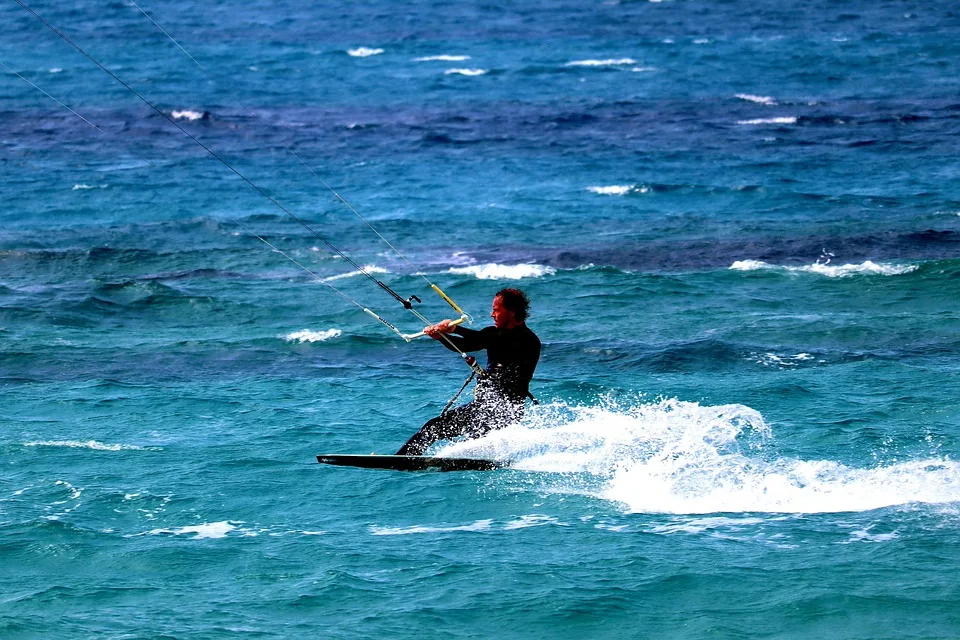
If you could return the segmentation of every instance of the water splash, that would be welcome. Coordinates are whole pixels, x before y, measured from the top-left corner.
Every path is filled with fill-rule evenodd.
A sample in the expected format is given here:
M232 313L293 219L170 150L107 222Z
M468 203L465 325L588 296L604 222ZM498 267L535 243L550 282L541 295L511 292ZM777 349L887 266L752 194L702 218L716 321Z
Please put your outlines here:
M757 411L742 405L705 406L673 399L622 406L609 400L596 406L572 406L560 403L534 409L524 421L477 440L450 444L440 449L439 455L481 457L511 460L514 470L568 474L569 481L552 481L545 485L548 491L583 494L620 503L627 512L690 514L729 513L811 513L856 512L912 503L939 503L960 502L960 464L946 458L929 458L863 468L850 467L833 460L806 460L776 456L770 428ZM594 481L584 481L584 473Z

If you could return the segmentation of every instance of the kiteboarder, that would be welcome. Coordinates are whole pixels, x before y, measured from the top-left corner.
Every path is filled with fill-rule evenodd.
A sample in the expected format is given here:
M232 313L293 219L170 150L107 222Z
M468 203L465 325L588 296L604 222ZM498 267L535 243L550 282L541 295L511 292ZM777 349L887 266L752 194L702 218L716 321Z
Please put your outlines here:
M523 416L525 399L529 396L529 384L540 356L541 342L534 332L527 327L525 322L529 311L529 301L525 293L516 288L506 288L497 292L493 300L491 316L495 326L474 330L455 325L449 319L423 329L425 334L441 342L451 351L472 352L486 349L488 358L487 367L478 379L473 401L446 412L427 422L395 455L420 455L436 441L461 436L475 438L519 420Z

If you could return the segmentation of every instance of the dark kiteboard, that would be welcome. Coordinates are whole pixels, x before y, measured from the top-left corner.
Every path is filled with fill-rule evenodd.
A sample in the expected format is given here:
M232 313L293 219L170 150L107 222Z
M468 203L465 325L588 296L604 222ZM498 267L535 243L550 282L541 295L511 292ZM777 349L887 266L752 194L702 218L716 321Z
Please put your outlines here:
M493 460L466 458L455 458L420 456L384 455L365 455L334 454L330 455L318 455L317 459L320 464L376 469L385 469L401 471L484 471L505 468L507 463Z

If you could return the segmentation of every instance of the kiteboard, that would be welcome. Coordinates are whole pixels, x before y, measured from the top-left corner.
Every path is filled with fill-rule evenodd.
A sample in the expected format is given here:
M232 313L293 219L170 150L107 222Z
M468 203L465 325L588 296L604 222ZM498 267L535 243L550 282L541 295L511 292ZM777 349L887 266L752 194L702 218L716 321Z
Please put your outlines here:
M320 464L376 469L385 469L401 471L484 471L505 468L507 463L495 460L468 458L460 458L394 455L366 455L333 454L316 456Z

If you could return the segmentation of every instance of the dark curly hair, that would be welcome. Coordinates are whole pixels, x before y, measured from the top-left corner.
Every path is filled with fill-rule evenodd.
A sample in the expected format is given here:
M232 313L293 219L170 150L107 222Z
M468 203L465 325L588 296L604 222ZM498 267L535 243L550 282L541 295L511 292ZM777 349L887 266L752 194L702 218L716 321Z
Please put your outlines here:
M530 302L526 294L521 290L514 288L504 288L497 292L495 297L500 297L503 305L506 309L512 312L517 320L523 322L528 318Z

